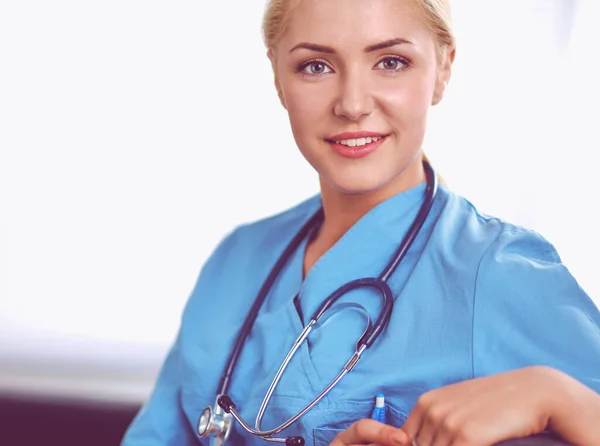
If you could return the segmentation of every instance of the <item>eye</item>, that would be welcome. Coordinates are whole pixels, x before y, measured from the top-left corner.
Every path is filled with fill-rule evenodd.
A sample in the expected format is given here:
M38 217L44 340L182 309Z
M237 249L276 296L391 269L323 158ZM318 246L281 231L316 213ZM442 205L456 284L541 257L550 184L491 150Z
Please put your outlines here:
M303 64L299 67L299 71L306 75L315 76L325 74L331 72L331 69L324 62L318 61L310 61Z
M386 57L379 62L376 66L380 69L391 71L396 71L401 70L408 67L408 61L399 57Z

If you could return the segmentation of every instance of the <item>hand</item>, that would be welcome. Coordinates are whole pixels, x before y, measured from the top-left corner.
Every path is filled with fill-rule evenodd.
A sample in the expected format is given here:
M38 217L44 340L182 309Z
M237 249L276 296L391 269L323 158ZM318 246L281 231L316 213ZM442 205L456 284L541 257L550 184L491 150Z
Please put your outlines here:
M336 436L330 446L339 446L362 445L366 444L384 446L403 446L411 443L408 436L402 429L394 427L369 419L362 419L355 423L345 430Z
M338 435L330 445L334 446L370 445L394 446L490 446L507 439L525 437L536 434L550 427L567 441L581 445L599 445L600 429L597 422L600 417L600 395L572 378L554 369L540 366L527 368L458 383L425 393L419 399L402 428L388 426L369 419L360 420Z
M560 372L546 367L530 367L526 368L462 382L437 389L422 395L408 417L402 429L419 446L490 446L507 439L525 437L536 434L547 428L562 403L567 376Z

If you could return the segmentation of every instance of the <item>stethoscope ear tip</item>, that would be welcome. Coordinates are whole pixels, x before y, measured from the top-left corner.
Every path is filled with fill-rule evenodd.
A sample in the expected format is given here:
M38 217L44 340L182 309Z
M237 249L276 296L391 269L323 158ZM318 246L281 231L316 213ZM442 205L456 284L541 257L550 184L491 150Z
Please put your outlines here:
M303 437L301 436L290 436L288 437L287 437L285 442L286 446L303 446L305 445L305 441Z

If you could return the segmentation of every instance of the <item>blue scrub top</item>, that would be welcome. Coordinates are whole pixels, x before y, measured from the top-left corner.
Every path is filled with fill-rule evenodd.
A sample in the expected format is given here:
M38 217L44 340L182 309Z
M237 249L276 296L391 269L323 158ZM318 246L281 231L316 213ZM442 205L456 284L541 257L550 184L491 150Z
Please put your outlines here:
M408 254L388 282L396 298L390 323L359 363L319 404L279 436L304 435L307 444L327 445L340 430L371 414L377 393L385 394L388 423L401 426L422 393L448 384L533 365L547 365L561 370L600 392L600 312L562 263L554 247L535 232L480 213L468 201L440 186L433 208ZM237 333L265 278L289 241L322 204L318 195L285 212L236 229L221 242L204 266L184 311L178 336L165 361L152 395L129 427L121 446L152 446L209 444L195 436L198 419L205 406L214 404L218 384ZM265 301L240 357L229 393L244 418L252 426L265 393L289 348L322 300L341 285L359 277L378 276L395 251L415 217L424 197L425 183L382 202L360 219L302 278L304 242L290 260ZM361 311L339 310L301 346L281 379L263 419L262 430L274 428L298 412L336 376L352 354L367 321ZM359 303L376 319L381 297L373 291L364 289L351 292L343 300ZM265 444L262 440L246 435L236 422L228 444L241 445ZM292 300L299 293L299 311Z

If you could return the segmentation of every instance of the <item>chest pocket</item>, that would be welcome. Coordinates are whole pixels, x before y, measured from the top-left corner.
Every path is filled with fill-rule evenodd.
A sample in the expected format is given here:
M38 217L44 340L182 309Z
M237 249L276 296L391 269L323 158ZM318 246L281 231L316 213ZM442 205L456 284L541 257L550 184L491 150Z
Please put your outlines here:
M373 401L367 401L365 402L354 402L350 404L352 408L348 407L347 411L340 410L335 413L333 417L336 421L329 425L320 426L313 429L314 446L325 446L330 444L336 436L355 422L364 418L369 418L373 409ZM396 427L401 427L404 423L408 415L403 412L392 405L386 402L386 424Z

